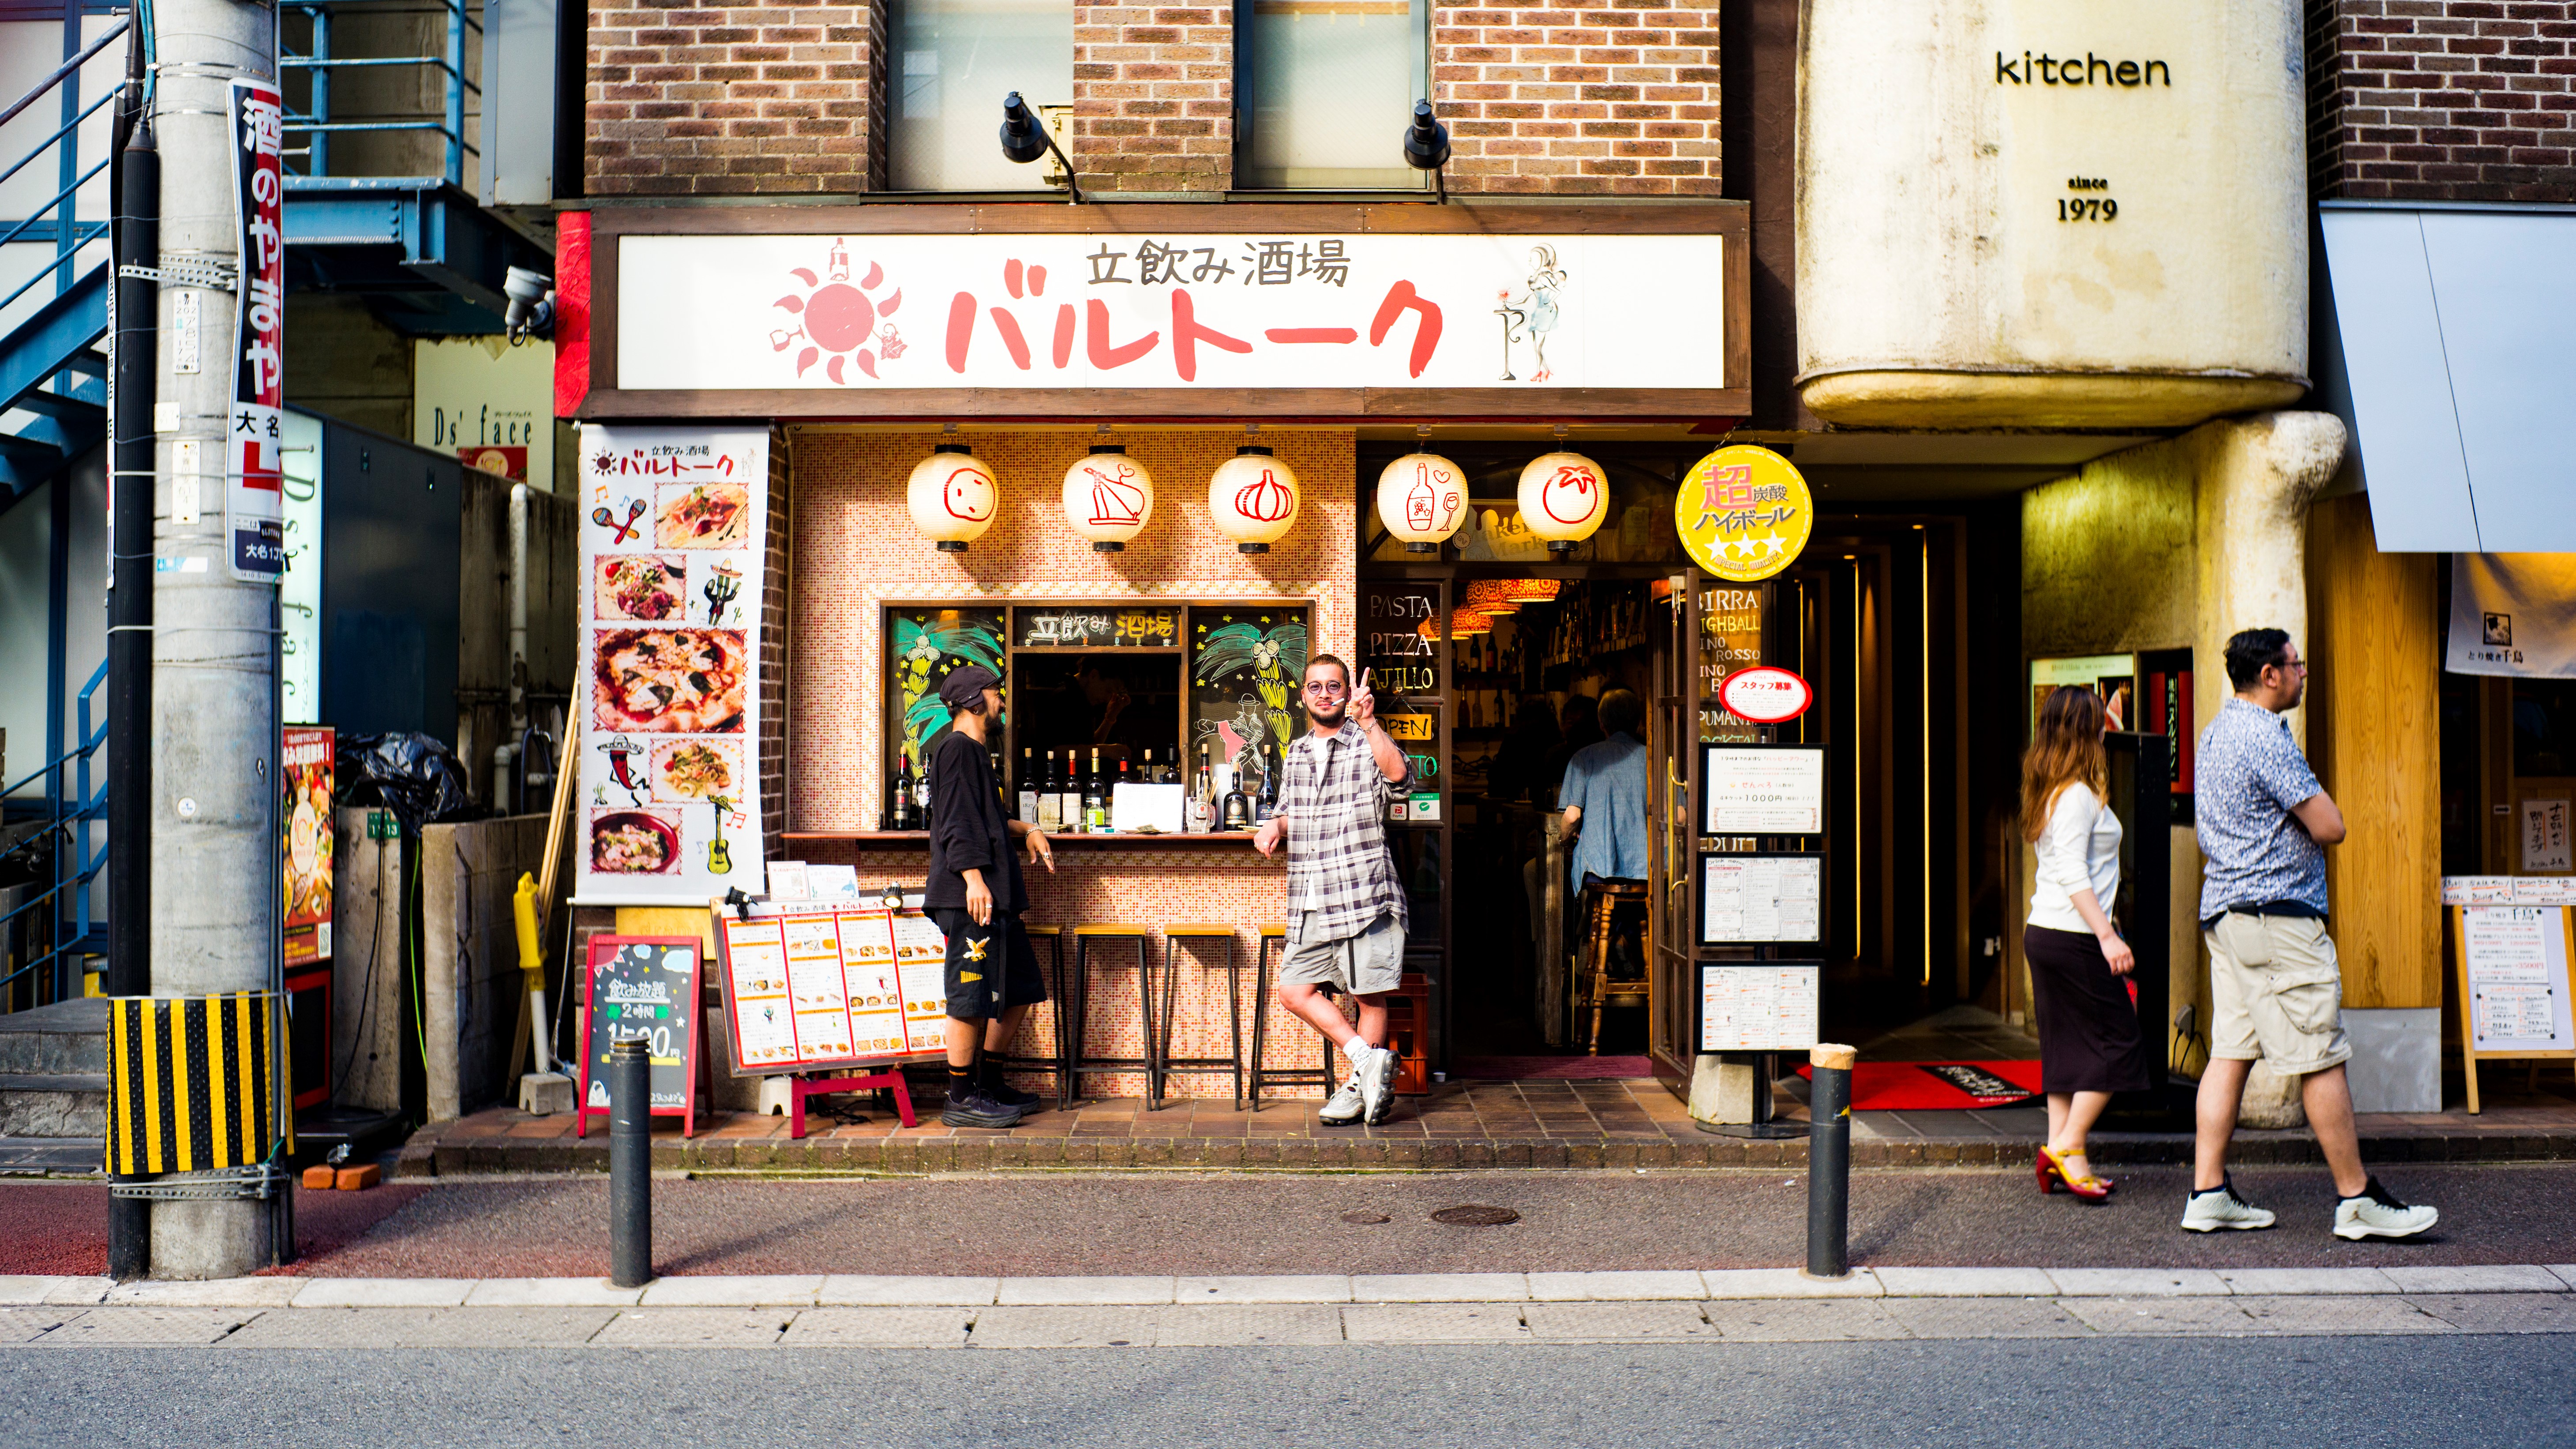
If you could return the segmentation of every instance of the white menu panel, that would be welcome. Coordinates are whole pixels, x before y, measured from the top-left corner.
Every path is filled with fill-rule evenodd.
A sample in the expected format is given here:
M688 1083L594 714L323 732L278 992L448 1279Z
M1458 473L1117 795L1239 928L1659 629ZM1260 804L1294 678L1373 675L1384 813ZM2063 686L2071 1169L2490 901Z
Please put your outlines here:
M1703 963L1700 968L1701 1020L1699 1051L1746 1051L1805 1050L1817 1042L1821 968L1815 964Z
M2576 1023L2571 1023L2564 906L2471 906L2462 911L2462 940L2466 964L2473 1043L2478 1052L2576 1050Z
M1818 942L1821 938L1821 857L1704 856L1702 868L1701 939L1704 943Z
M1704 833L1731 836L1822 833L1824 829L1824 751L1805 747L1710 745L1703 752Z

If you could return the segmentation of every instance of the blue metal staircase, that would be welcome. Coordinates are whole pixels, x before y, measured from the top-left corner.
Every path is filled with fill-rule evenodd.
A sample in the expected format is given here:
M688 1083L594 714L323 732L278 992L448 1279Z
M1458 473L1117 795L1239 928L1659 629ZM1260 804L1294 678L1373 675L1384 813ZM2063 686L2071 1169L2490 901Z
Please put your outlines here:
M49 156L55 161L56 194L24 218L0 219L0 247L21 251L51 243L55 259L0 298L0 314L8 314L30 297L43 299L0 338L0 510L41 486L104 438L106 426L106 359L95 349L106 334L112 264L91 245L105 240L110 224L104 216L83 221L77 208L80 190L107 170L110 156L83 157L79 134L84 124L123 94L124 82L113 83L85 105L81 102L81 67L123 39L130 22L121 20L84 45L80 35L85 6L65 6L62 63L52 74L0 112L1 126L53 96L61 123L52 133L0 169L3 183Z

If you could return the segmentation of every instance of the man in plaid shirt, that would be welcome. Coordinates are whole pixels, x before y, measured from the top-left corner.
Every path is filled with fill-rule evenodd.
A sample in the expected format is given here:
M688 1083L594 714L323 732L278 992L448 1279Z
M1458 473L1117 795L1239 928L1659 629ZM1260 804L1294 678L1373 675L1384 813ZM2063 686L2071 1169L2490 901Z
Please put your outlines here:
M1319 1114L1326 1125L1384 1121L1390 1101L1396 1055L1386 1047L1390 1023L1384 995L1400 985L1408 907L1387 846L1383 823L1389 801L1410 791L1411 762L1376 719L1366 671L1354 687L1344 661L1321 654L1308 663L1301 688L1311 730L1285 752L1277 812L1255 835L1255 846L1269 856L1285 841L1289 854L1289 930L1277 993L1279 1004L1339 1043L1351 1066L1350 1077ZM1357 1006L1357 1029L1326 995L1326 987L1351 995Z

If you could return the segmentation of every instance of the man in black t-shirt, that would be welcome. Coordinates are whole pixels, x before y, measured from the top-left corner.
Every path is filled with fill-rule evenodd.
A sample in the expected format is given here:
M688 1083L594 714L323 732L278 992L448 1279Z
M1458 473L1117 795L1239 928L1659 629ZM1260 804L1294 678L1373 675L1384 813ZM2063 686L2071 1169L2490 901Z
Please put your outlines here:
M981 666L961 665L944 678L939 693L952 712L952 730L932 751L928 769L935 808L924 909L947 937L946 977L948 1093L942 1121L949 1125L1004 1129L1018 1122L1039 1099L1008 1087L994 1056L1008 1049L1030 1007L1047 998L1044 980L1021 918L1028 905L1013 837L1025 837L1032 856L1054 870L1050 841L1029 823L1007 818L989 760L989 737L1003 707L998 676Z

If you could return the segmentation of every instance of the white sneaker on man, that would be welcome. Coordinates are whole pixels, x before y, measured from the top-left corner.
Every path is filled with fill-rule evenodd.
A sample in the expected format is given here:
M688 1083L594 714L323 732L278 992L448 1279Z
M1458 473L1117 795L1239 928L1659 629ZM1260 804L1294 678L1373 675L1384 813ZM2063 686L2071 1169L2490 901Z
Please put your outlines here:
M2275 1213L2251 1205L2234 1191L2231 1180L2223 1180L2221 1187L2188 1195L2181 1226L2184 1230L2205 1233L2222 1229L2245 1230L2269 1228L2275 1224Z
M1396 1054L1390 1049L1374 1048L1357 1066L1354 1077L1361 1091L1367 1124L1376 1125L1386 1120L1392 1099L1392 1080L1397 1064Z
M1361 1068L1355 1065L1348 1078L1319 1112L1319 1123L1328 1126L1353 1125L1359 1121L1366 1111L1366 1103L1363 1093Z
M2416 1235L2433 1227L2438 1221L2438 1211L2430 1206L2407 1205L2385 1190L2373 1176L2368 1181L2363 1195L2339 1199L2332 1231L2336 1237L2357 1241L2367 1237L2401 1238Z

